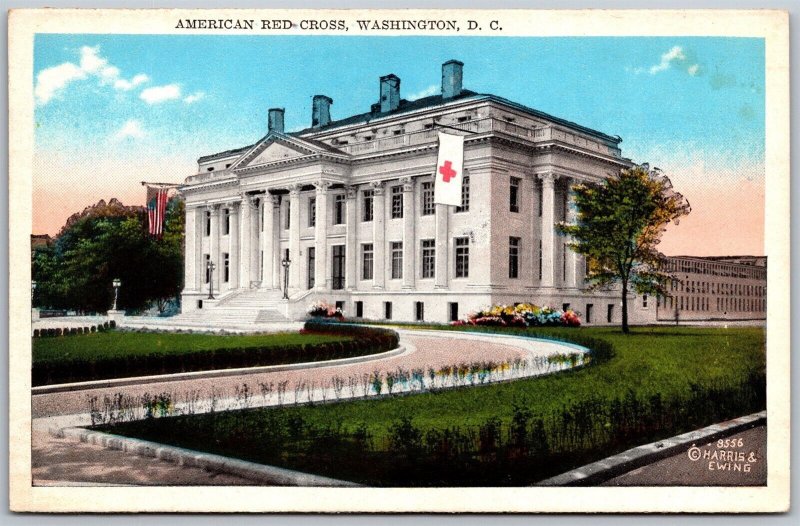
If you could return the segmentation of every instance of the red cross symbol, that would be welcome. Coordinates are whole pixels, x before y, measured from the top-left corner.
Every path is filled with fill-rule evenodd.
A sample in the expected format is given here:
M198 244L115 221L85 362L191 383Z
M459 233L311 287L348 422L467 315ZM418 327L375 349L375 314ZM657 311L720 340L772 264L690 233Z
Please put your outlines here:
M443 182L448 183L452 177L453 179L457 175L457 171L452 169L452 162L448 160L444 162L444 165L439 167L438 171L443 177Z

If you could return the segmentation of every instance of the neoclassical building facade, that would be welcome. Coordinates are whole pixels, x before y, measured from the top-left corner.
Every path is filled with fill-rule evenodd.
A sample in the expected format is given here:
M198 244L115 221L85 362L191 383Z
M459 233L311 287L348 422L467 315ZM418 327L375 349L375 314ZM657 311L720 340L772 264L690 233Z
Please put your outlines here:
M560 119L491 94L481 94L462 88L463 63L450 61L442 65L442 93L412 101L401 98L399 77L390 74L379 79L379 98L365 113L332 120L333 99L320 94L313 98L310 127L290 134L284 130L284 109L269 109L266 135L251 145L198 158L198 173L187 178L181 189L186 201L186 256L183 312L223 310L226 305L249 306L258 311L275 311L288 318L301 318L309 304L318 298L341 306L347 316L375 319L446 321L491 304L525 302L573 308L591 323L618 323L621 315L617 292L588 292L582 284L586 265L554 227L561 220L571 220L570 187L581 182L596 182L633 164L620 153L621 139ZM464 135L464 183L460 207L433 204L433 189L439 131ZM641 298L633 298L632 323L655 321L655 309L640 309Z

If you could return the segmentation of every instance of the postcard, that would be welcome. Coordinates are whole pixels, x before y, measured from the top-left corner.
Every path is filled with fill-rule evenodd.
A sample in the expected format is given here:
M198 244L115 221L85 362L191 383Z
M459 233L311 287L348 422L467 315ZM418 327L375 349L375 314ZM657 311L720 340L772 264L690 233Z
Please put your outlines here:
M10 509L43 512L782 512L789 508L789 110L788 14L780 11L273 10L48 10L14 10L9 14L10 168Z

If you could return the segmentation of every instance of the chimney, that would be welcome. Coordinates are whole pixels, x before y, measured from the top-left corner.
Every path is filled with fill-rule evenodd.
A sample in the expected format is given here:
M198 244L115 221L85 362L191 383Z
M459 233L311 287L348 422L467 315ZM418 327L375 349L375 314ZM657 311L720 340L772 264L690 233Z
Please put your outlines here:
M442 97L446 100L460 95L462 90L463 70L463 63L456 60L449 60L442 65Z
M285 108L272 108L268 110L268 132L284 133L284 118Z
M331 98L324 95L316 95L313 97L312 108L312 127L318 128L319 127L323 127L327 125L331 122L330 115L330 106L334 103Z
M380 77L380 111L383 113L389 112L395 110L399 107L400 99L400 78L393 74Z

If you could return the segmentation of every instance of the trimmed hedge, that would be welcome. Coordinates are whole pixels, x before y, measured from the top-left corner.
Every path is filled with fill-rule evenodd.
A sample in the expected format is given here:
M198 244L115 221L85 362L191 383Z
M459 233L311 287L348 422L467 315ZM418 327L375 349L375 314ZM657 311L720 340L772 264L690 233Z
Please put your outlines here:
M240 368L333 360L375 354L396 348L399 340L396 332L390 330L346 325L320 324L308 322L303 331L352 336L352 340L314 344L293 344L282 346L228 348L167 355L163 351L144 354L74 359L68 362L49 362L33 364L32 381L33 386L117 378L223 369Z
M107 321L101 324L83 327L48 328L38 329L33 329L33 338L54 337L69 336L99 332L102 332L116 327L116 323L113 321Z

